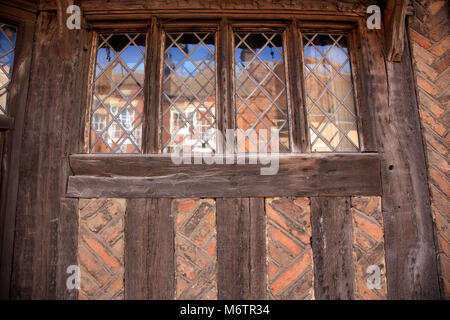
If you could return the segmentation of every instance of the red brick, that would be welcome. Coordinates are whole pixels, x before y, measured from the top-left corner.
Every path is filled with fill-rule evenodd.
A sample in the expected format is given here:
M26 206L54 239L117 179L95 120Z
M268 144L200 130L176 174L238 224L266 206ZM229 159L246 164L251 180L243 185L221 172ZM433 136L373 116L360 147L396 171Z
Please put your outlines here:
M269 281L273 280L273 279L277 273L278 273L279 269L277 266L272 263L269 262L268 265L268 277Z
M98 263L93 255L87 250L82 246L79 250L79 259L80 263L101 285L106 284L109 278L109 275L105 269ZM82 280L82 284L83 286L83 282Z
M432 203L436 208L442 215L449 215L450 209L450 207L449 200L443 196L443 194L438 190L436 186L435 186L430 183L430 191L431 195Z
M269 241L268 243L268 247L267 249L269 257L278 264L281 268L285 268L289 265L293 258L279 245L273 242L274 241Z
M449 50L450 46L450 35L449 35L438 44L434 46L431 50L432 53L439 57L443 56Z
M275 240L289 251L292 255L296 256L297 255L301 252L301 247L297 244L290 238L277 229L271 226L267 229L272 239Z
M421 35L415 31L414 30L410 30L411 39L418 44L426 49L428 49L432 47L432 43L426 38Z
M206 245L205 249L208 253L209 255L214 256L216 255L216 240L214 239L215 240L211 240L207 246Z
M295 226L282 215L278 212L273 209L269 204L267 207L266 205L266 211L267 217L276 223L287 232L295 237L301 241L305 244L309 244L310 240L310 236L309 234L305 232L301 232L300 227L299 225Z
M435 132L441 136L442 136L446 133L447 129L442 125L434 118L433 118L429 112L423 109L420 109L419 111L422 121L426 124Z
M177 273L181 274L184 277L189 280L193 280L193 279L197 278L198 274L196 269L183 258L179 256L177 258Z
M429 172L430 176L438 186L441 191L449 197L450 197L450 191L449 182L446 177L443 177L443 175L433 168L429 168Z
M426 141L427 144L436 150L436 151L445 156L448 152L448 150L447 146L442 143L439 139L432 134L431 129L428 133L426 129L424 132L424 134Z
M383 236L383 232L381 228L366 218L361 215L357 214L354 215L354 220L356 224L356 228L364 233L369 236L376 241L378 241L382 240Z
M437 238L438 238L439 248L440 252L441 252L448 258L450 258L450 252L449 243L447 239L445 239L442 235L438 235Z
M107 251L101 243L96 240L85 235L81 235L83 239L86 243L96 254L106 265L111 271L115 273L118 272L120 265L118 261L109 253Z
M183 213L191 212L193 209L197 204L197 202L193 200L184 200L186 201L179 202L178 205L178 212Z
M302 257L291 266L290 265L289 269L282 274L271 284L269 288L271 289L272 294L277 295L281 293L285 288L299 277L306 269L311 263L311 258L309 254L305 253Z
M418 86L429 94L433 96L436 96L439 92L434 86L434 85L420 77L418 77L417 80Z
M419 102L421 106L421 108L424 108L430 111L438 118L444 113L444 111L436 100L429 96L425 93L419 89L418 94L419 98Z
M437 14L442 8L446 3L446 1L442 0L441 1L437 1L431 2L431 3L428 7L428 11L433 15Z

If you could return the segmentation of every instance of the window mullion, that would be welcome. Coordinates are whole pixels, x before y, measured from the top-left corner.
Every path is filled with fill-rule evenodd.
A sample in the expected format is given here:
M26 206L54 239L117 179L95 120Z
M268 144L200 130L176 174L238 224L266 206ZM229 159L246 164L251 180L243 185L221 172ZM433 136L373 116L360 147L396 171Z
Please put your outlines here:
M220 23L217 38L218 43L216 52L217 66L216 76L217 82L217 118L218 128L225 136L226 132L226 129L235 129L233 98L233 62L232 64L233 54L232 33L231 26L226 18L223 18Z
M157 19L153 17L147 33L147 37L146 46L147 44L146 67L145 96L144 118L143 135L143 153L161 153L161 144L160 133L161 129L160 112L161 84L161 68L163 56L162 36L163 36Z
M310 142L305 110L304 95L303 64L302 65L303 57L301 34L296 19L289 26L286 31L286 43L287 59L288 85L290 89L290 94L289 96L291 100L290 107L290 117L292 137L292 152L310 153Z

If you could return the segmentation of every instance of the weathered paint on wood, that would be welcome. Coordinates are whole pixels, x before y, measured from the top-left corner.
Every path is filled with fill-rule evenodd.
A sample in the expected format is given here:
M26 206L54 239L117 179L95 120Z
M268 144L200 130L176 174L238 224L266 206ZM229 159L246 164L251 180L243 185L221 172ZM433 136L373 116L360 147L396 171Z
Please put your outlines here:
M236 199L226 198L219 198L216 200L217 228L217 241L219 245L217 249L218 269L218 298L222 300L241 299L249 299L253 300L266 299L267 286L266 267L266 252L265 245L266 241L265 212L264 198L240 198Z

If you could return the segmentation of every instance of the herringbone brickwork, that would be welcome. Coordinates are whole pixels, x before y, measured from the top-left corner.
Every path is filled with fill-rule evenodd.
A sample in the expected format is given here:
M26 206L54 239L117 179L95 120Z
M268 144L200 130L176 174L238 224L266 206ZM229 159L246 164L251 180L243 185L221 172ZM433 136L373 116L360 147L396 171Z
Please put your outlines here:
M381 197L352 197L351 210L353 226L353 248L354 282L354 295L356 300L377 300L386 299L387 290L385 273L386 269L385 264L384 232L381 205ZM369 266L377 266L380 271L380 275L379 288L377 288L376 281L377 274L368 274L367 270ZM368 280L375 287L368 287ZM368 279L373 275L373 279Z
M445 0L418 0L413 2L415 11L414 16L410 18L409 31L411 42L413 63L414 67L420 115L422 124L422 130L425 142L428 168L428 179L432 205L432 211L436 229L436 236L442 295L450 299L450 251L449 247L450 233L449 229L450 207L449 199L450 193L448 170L448 150L449 142L448 131L450 124L450 115L449 111L450 97L450 37L449 2Z
M176 281L176 291L175 295L176 299L189 299L204 300L217 299L217 275L216 270L217 266L216 243L216 225L215 202L213 199L180 199L172 201L172 213L175 219L175 237Z
M124 299L124 286L123 282L124 270L124 218L126 207L126 199L79 199L79 219L80 219L78 260L81 272L81 287L79 293L79 299L94 299L99 300Z
M292 300L305 299L314 299L313 268L313 258L311 245L310 202L309 198L266 198L266 204L267 226L267 256L268 284L269 298L274 299Z

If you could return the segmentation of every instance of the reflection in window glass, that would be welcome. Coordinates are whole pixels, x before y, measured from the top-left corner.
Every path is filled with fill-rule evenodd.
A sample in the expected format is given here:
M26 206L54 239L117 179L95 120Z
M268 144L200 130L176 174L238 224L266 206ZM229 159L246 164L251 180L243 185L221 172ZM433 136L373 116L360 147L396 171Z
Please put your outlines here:
M347 37L343 35L323 34L303 34L304 50L304 74L305 78L306 104L311 142L311 151L316 152L358 152L359 146L354 91Z
M189 148L193 152L210 152L215 150L216 146L215 130L217 126L216 119L215 41L215 33L166 33L165 42L162 93L162 130L161 134L162 142L162 152L171 153L175 147Z
M16 37L16 29L9 25L0 22L0 115L6 115L8 111L8 101L9 85L11 81L15 47Z
M99 35L99 45L97 51L97 55L91 114L90 149L91 153L139 153L142 149L142 123L144 100L143 90L145 63L145 34L114 34L112 35Z
M236 104L237 152L261 152L270 151L271 139L271 130L278 130L280 139L279 148L280 153L289 151L289 131L286 81L282 37L281 33L244 33L236 32L235 37L235 83L236 89L235 98ZM264 145L259 142L259 132L262 129L267 131L267 143Z

